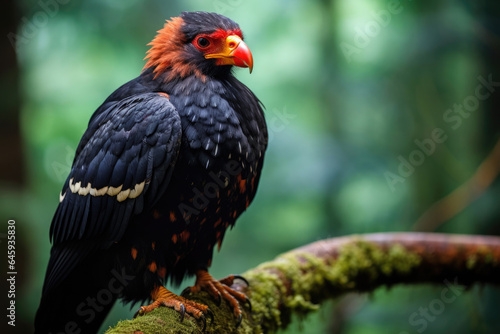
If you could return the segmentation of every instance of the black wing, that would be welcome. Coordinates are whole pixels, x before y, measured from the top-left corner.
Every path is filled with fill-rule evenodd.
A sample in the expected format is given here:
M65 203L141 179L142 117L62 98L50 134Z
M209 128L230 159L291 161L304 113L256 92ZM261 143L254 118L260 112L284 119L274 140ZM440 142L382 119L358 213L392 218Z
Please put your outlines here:
M43 291L64 279L71 270L96 248L107 248L114 242L120 240L132 216L136 215L153 206L166 189L179 151L182 129L179 115L165 94L155 93L145 93L126 98L112 105L92 119L78 147L71 171L63 187L60 197L60 202L53 219L50 232L53 245Z

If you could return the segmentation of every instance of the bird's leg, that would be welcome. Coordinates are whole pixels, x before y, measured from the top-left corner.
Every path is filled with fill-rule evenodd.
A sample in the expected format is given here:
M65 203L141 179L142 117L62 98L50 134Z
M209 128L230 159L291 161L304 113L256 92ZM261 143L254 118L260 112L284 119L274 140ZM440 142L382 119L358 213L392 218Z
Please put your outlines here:
M157 287L151 292L152 304L145 306L141 306L134 316L143 315L161 306L165 306L174 309L181 314L181 321L183 320L185 313L190 315L197 319L201 319L204 323L204 328L206 325L206 321L205 314L209 314L208 306L191 301L181 296L176 295L164 287L162 286Z
M181 295L191 292L194 293L205 290L220 302L222 298L228 301L232 308L235 316L238 320L238 326L241 322L242 318L242 312L240 302L247 304L251 308L250 302L246 295L233 289L230 287L233 283L235 279L242 279L248 286L248 282L243 277L236 275L231 275L219 280L214 279L206 270L198 270L196 273L196 281L194 286L186 288Z

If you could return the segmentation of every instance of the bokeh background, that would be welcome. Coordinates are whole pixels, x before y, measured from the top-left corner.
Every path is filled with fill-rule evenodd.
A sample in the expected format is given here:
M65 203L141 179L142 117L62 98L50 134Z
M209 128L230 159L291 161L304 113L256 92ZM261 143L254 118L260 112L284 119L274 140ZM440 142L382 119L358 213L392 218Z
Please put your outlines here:
M30 334L32 321L38 303L49 252L48 230L62 184L70 169L74 151L93 111L113 90L140 73L148 43L167 18L186 10L217 11L240 23L255 59L254 73L237 69L237 77L251 88L264 103L270 132L270 141L257 198L225 240L221 252L215 256L211 273L217 277L242 272L287 250L324 238L360 233L413 230L496 235L500 234L500 183L497 178L500 162L500 3L492 1L275 0L161 1L157 0L7 0L2 3L1 101L0 126L1 131L0 202L2 260L0 270L4 276L7 219L15 219L17 230L17 332ZM472 287L443 308L438 308L445 282L440 286L399 286L361 295L353 294L324 305L319 312L298 320L281 333L499 333L500 289L486 286ZM118 302L103 328L132 315L135 310ZM13 333L2 314L1 332ZM2 279L1 303L6 301L5 279ZM418 314L422 308L430 310L428 318ZM187 279L182 286L194 283Z

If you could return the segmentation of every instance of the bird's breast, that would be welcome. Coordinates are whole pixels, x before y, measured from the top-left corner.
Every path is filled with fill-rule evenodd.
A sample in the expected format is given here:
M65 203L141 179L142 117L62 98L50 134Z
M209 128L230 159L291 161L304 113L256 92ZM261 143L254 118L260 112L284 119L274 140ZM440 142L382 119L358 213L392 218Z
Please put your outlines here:
M151 268L166 267L169 275L176 276L209 265L214 247L221 243L227 228L233 225L238 217L250 204L254 197L258 183L267 141L267 134L262 112L255 97L244 90L241 97L238 93L229 93L220 82L209 81L204 83L193 79L187 79L172 86L162 88L180 115L182 129L181 144L176 162L164 194L156 203L153 208L136 222L137 232L130 243L134 245L143 244L143 248L137 245L138 253L151 252L151 256L157 265Z
M216 92L221 89L214 85L203 86L193 85L189 94L169 94L171 101L179 112L182 126L182 136L179 154L166 194L157 209L163 220L168 220L171 227L177 225L174 240L194 241L197 235L209 236L213 244L223 237L223 232L228 226L232 226L237 218L248 206L255 195L264 152L260 150L255 134L248 133L243 126L239 116L222 94ZM189 230L189 238L183 232Z

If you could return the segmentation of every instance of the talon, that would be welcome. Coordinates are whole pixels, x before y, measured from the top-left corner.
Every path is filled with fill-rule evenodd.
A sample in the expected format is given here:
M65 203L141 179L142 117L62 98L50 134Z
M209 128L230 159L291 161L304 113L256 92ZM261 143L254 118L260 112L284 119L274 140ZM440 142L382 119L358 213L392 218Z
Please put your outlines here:
M144 313L143 307L140 307L134 314L133 318L135 319L138 316L142 316Z
M239 327L242 321L242 314L240 313L237 320L236 327L237 328Z
M213 297L218 305L221 305L223 299L227 301L232 309L237 323L237 328L241 323L243 319L241 305L246 304L251 313L252 306L248 297L243 293L230 287L233 283L235 279L239 279L249 286L248 281L243 277L239 275L230 275L220 280L216 280L205 270L198 270L196 273L196 283L191 289L191 291L196 291L205 290ZM205 314L211 317L213 322L213 314L208 308L204 310Z
M249 312L252 312L252 306L249 298L247 297L246 296L245 304L249 305L248 306Z
M182 296L186 296L190 294L191 292L191 287L186 287L181 293L180 295Z
M238 279L244 282L248 288L250 285L249 283L243 276L239 275L233 275L233 280L236 279Z
M206 321L206 317L203 315L201 318L203 322L203 326L202 333L204 333L206 328L207 323Z
M214 321L214 316L213 312L209 309L207 309L207 314L209 317L211 321L212 324Z
M183 303L181 303L180 306L180 310L179 312L181 316L180 322L183 322L185 316L186 310L186 309Z

